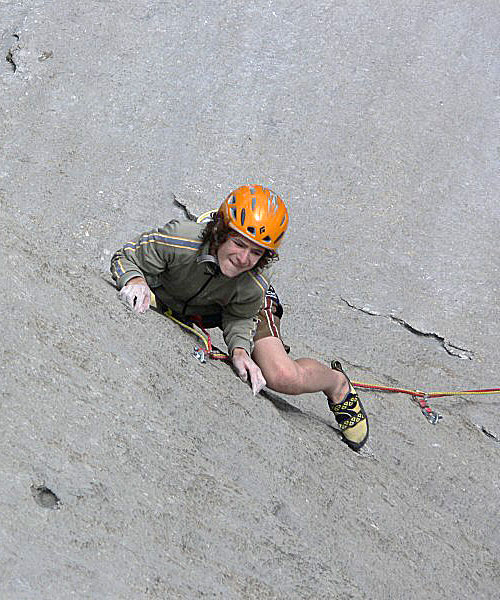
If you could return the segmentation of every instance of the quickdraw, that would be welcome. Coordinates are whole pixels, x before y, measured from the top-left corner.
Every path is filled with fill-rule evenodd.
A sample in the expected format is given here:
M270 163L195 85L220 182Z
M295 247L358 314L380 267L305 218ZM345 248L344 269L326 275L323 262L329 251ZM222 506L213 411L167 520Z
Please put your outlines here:
M431 409L427 402L428 395L426 393L423 397L419 396L413 395L412 396L413 401L420 407L421 411L424 416L430 423L434 425L438 423L443 417L436 411Z

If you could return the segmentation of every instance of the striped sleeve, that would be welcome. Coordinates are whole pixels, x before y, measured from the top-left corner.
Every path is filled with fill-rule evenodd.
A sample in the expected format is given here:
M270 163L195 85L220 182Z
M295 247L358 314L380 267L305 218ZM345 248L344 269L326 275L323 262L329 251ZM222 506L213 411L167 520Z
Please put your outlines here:
M113 279L117 282L117 286L120 290L133 277L141 276L147 278L158 274L166 270L175 258L176 252L180 251L195 252L201 247L201 241L196 238L192 239L178 234L178 221L169 221L163 228L144 233L126 244L113 255L111 262L111 272Z

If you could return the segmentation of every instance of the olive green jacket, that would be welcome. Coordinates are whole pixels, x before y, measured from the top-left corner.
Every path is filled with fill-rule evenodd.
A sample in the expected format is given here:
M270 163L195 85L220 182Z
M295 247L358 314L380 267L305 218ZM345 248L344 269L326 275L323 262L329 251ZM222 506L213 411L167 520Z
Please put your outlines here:
M147 232L127 243L113 255L111 262L111 274L120 290L132 277L143 276L158 299L176 313L188 318L193 315L208 316L221 315L223 335L230 354L237 347L243 348L250 354L253 348L253 337L256 328L258 311L262 308L269 283L265 277L253 271L248 271L234 278L227 277L220 272L216 258L210 255L208 245L202 243L199 237L204 225L195 223L172 220L163 227Z

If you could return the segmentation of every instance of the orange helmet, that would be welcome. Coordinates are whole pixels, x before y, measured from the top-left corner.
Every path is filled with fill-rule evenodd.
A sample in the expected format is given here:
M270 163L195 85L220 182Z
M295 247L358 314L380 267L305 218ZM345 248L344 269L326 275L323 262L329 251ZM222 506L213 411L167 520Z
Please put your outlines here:
M287 209L282 199L271 190L258 185L250 184L241 187L230 193L222 204L219 210L223 217L225 223L231 228L258 245L269 250L276 250L281 242L288 225L288 214Z

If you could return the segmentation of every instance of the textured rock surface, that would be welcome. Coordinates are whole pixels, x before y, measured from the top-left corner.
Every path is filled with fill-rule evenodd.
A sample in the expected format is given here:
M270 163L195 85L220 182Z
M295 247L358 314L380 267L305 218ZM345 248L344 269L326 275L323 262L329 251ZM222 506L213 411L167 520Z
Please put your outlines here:
M406 397L363 393L372 431L369 447L358 455L342 444L322 395L254 397L225 364L200 365L190 356L193 340L155 313L136 318L118 302L107 272L111 252L136 233L181 215L173 195L195 213L215 207L230 189L248 180L265 183L287 198L293 221L274 280L287 310L283 330L295 357L340 358L354 379L435 391L499 386L499 265L498 87L500 10L498 3L325 1L191 2L26 0L1 3L0 187L2 302L0 441L0 599L44 598L445 599L497 597L500 581L498 396L470 396L432 402L445 419L433 428Z

